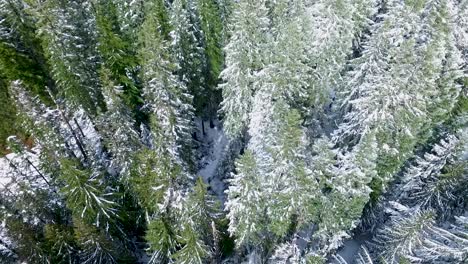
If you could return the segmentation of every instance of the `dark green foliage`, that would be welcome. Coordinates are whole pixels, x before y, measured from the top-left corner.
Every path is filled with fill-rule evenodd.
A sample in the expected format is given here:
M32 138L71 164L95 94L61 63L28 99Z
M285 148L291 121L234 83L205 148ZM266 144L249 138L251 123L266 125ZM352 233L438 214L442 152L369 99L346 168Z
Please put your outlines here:
M99 38L98 50L102 59L101 70L107 70L106 78L112 79L114 85L123 91L121 96L127 106L135 112L137 121L143 121L144 117L140 110L143 102L141 95L141 85L137 77L138 73L137 71L138 59L132 45L132 40L121 31L118 22L118 16L115 4L110 1L99 1L96 6L96 15Z
M39 95L43 101L51 103L46 90L45 87L49 85L49 81L47 74L39 63L33 60L30 55L21 52L10 46L6 43L0 41L0 71L8 82L15 80L22 80L27 88L35 94Z
M74 257L77 253L78 248L75 241L74 236L74 230L69 226L62 225L58 224L47 224L44 228L44 232L45 246L50 255L50 262L53 263L62 264L71 263L75 262Z
M23 134L20 129L15 123L15 111L7 91L10 82L17 80L22 80L27 89L40 97L43 102L50 104L51 101L46 90L47 85L54 91L54 83L51 79L42 48L40 44L40 40L37 36L36 19L27 12L22 1L0 1L0 29L2 32L0 35L0 105L4 106L0 118L0 155L6 153L6 138L11 135L16 135Z
M149 264L262 263L325 263L343 247L374 235L373 243L357 263L372 262L406 263L466 260L467 163L468 79L466 75L467 1L380 0L76 0L0 0L0 154L8 154L0 160L0 263L89 264L138 263L147 258ZM211 126L198 135L197 124L209 120ZM215 119L219 112L223 115L221 125ZM370 234L359 235L358 226Z
M0 77L0 105L2 106L2 110L0 113L0 157L2 154L6 154L7 150L7 144L6 140L8 136L17 134L19 128L14 125L16 120L16 111L9 94L8 89L7 82Z
M167 263L171 259L171 255L175 252L178 245L176 238L176 234L173 225L175 219L171 219L166 216L162 216L152 220L148 223L147 232L145 238L148 242L150 251L153 252L152 259L152 263Z
M103 264L119 263L120 258L124 256L126 252L121 248L118 247L117 242L110 237L102 230L97 229L96 227L85 223L79 218L75 217L73 220L75 238L80 250L79 256L81 261L96 264L104 263Z
M65 197L67 202L67 206L76 217L81 217L87 223L96 225L97 227L104 226L108 226L109 222L114 222L116 219L118 206L114 200L117 194L113 192L112 187L105 183L102 173L81 168L79 164L75 161L67 159L60 160L62 173L60 177L64 184L64 186L61 190Z
M221 90L217 88L219 81L219 76L224 65L224 58L222 50L223 40L223 26L220 7L215 0L198 0L198 10L200 22L200 26L204 39L204 49L207 61L206 84L207 85L205 94L201 98L197 98L202 102L198 103L204 108L203 115L209 118L216 116L219 105L222 99Z
M81 106L84 109L91 115L95 115L100 111L105 111L105 106L100 88L101 86L98 72L100 60L97 48L97 33L95 17L91 11L93 7L90 1L75 1L71 2L60 0L54 0L42 4L38 10L38 23L40 31L41 43L46 55L47 61L50 66L50 72L57 85L57 91L59 96L67 99L70 105L76 109Z
M148 1L148 5L152 5L154 7L146 9L153 14L156 19L158 24L158 30L162 38L167 41L170 41L170 33L172 29L172 27L170 24L169 11L167 5L169 1L163 0L151 0L153 1ZM151 16L152 15L146 14L147 16Z
M147 212L150 214L157 212L157 208L159 204L163 203L166 191L174 184L180 171L178 167L173 165L166 155L148 149L144 149L136 155L135 164L130 173L129 185L138 198L139 205Z
M49 253L46 248L43 241L43 234L40 226L30 226L29 224L25 223L19 218L10 218L6 220L6 225L8 228L8 234L18 243L15 247L15 252L20 256L18 256L21 261L25 261L33 263L47 263L49 257L48 255Z
M40 96L42 100L49 103L51 102L45 87L49 86L50 89L54 90L54 86L46 61L40 40L37 36L37 20L26 10L25 5L22 1L13 0L9 1L2 1L0 4L2 20L0 26L5 31L0 38L0 72L4 77L8 83L14 80L22 80L25 84L27 89Z

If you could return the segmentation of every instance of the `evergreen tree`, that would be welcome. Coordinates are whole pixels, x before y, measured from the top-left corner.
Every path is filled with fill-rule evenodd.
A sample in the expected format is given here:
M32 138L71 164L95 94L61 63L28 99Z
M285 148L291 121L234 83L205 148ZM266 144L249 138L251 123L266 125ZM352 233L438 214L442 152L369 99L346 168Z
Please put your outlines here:
M10 95L8 89L7 81L0 77L0 103L3 107L3 111L0 117L0 155L7 154L7 137L18 133L19 128L12 125L16 120L16 110L13 103Z
M0 120L0 217L0 263L196 263L344 263L464 263L468 261L467 201L468 51L468 1L442 0L295 0L150 0L91 0L69 1L0 0L0 103L3 107ZM214 119L219 112L222 126L215 122L198 137L195 122Z
M424 261L441 262L456 262L460 261L462 263L468 259L468 255L466 251L468 244L468 238L466 233L468 221L466 217L461 216L456 218L456 222L447 228L434 227L428 237L424 242L424 246L417 248L414 253L414 258Z
M214 0L198 0L196 3L197 9L199 16L200 30L203 35L204 51L206 58L206 92L203 97L210 98L204 104L205 106L203 114L211 118L216 116L219 105L222 99L221 91L217 88L220 74L224 66L224 58L222 49L224 41L223 35L224 25L222 19L222 13L220 5Z
M300 256L300 251L296 245L292 243L285 243L281 245L275 250L275 252L271 258L269 263L289 263L287 262L296 263L301 263L302 258Z
M262 232L266 231L263 222L265 219L265 208L266 198L261 188L261 184L258 178L259 172L255 158L251 151L246 151L236 163L236 173L230 181L231 184L227 190L228 198L226 205L227 215L230 221L229 228L230 235L235 235L237 245L258 244L262 242Z
M455 51L450 48L439 47L452 44L450 34L433 34L426 31L439 26L443 28L449 27L443 18L446 14L446 5L431 2L426 5L410 2L390 1L387 5L388 13L382 15L383 20L372 29L375 32L365 45L361 56L353 61L353 70L349 73L348 86L348 95L344 102L352 110L345 113L345 121L339 126L334 138L344 144L348 143L352 146L368 133L375 133L380 149L377 169L378 174L371 184L374 192L373 201L384 191L388 183L403 164L411 155L420 135L429 127L433 127L438 120L437 115L446 115L453 106L450 102L459 95L459 88L456 84L457 76L443 74L445 58L449 63L458 63L457 56L451 58ZM441 100L431 100L436 97Z
M143 94L146 101L145 109L152 115L154 148L157 149L162 148L164 152L168 152L171 156L174 162L185 162L186 166L183 165L184 169L188 169L192 164L191 150L192 142L191 134L192 130L193 108L191 104L192 97L187 94L186 87L174 74L176 66L170 52L165 45L165 41L160 30L160 25L157 2L153 3L151 1L148 5L148 14L142 28L140 40L141 44L140 56L142 60L142 69L144 73L142 77L144 81ZM162 146L155 145L163 143Z
M370 18L377 12L377 1L373 0L347 1L349 0L325 1L315 1L308 9L311 21L309 23L312 33L310 38L311 42L309 48L312 54L310 66L314 66L314 72L312 84L316 90L320 89L318 93L311 93L310 104L314 106L315 112L329 100L330 94L336 92L342 83L342 73L345 68L349 55L357 48L355 46L361 32L365 30L369 23Z
M96 20L91 11L92 6L89 1L79 1L71 3L58 0L39 4L38 11L40 18L38 22L40 35L42 40L42 45L45 51L48 63L51 65L51 71L53 78L56 82L58 87L57 89L60 95L68 99L70 104L74 107L81 106L88 112L95 115L99 108L104 108L103 104L98 73L100 60L97 49L97 39Z
M63 205L59 225L60 230L64 230L64 236L68 238L77 235L74 241L78 247L69 250L74 252L72 259L85 259L92 263L99 263L100 254L109 254L102 244L104 240L112 240L112 260L115 264L127 252L115 249L122 246L120 239L124 235L119 233L119 216L117 212L118 204L116 200L117 193L114 181L107 177L107 172L102 168L106 166L106 157L99 142L99 138L83 111L70 115L67 109L62 108L58 104L55 111L33 100L21 86L18 81L12 85L12 91L18 101L18 108L30 118L36 118L29 131L35 138L40 149L39 164L32 166L36 172L48 186L48 190L56 195L60 194L61 199L55 202ZM51 241L45 241L45 244L50 246ZM65 239L64 243L68 244L72 242ZM95 242L89 244L90 239ZM51 179L46 179L49 174ZM47 221L41 221L44 225Z
M269 25L268 10L266 6L266 1L240 1L236 4L232 16L233 30L229 43L225 46L226 58L226 67L221 73L221 77L224 82L220 87L223 93L223 99L221 111L224 115L224 126L227 133L232 137L236 137L240 135L246 127L249 121L249 114L252 108L252 101L255 90L252 84L256 74L263 66L263 54Z
M115 3L116 13L116 17L122 35L130 41L136 39L138 36L139 28L144 20L145 15L144 12L144 1L139 0L135 1L121 0L116 0L112 2ZM129 44L136 48L137 43L133 41Z
M391 224L379 232L374 239L375 242L379 248L379 256L385 261L389 263L395 263L407 261L411 261L407 257L411 255L414 249L422 245L425 236L433 225L435 220L433 220L434 214L430 211L422 211L417 210L406 212L409 217L396 216L393 218Z
M184 246L174 256L177 263L206 263L208 259L213 259L212 255L214 252L216 244L216 225L215 221L219 220L221 215L219 203L216 199L207 192L207 187L203 182L202 178L198 177L194 189L187 197L184 205L183 220L183 225L179 237L179 243Z
M37 36L38 31L37 24L37 18L32 15L31 9L25 2L18 0L2 0L0 3L0 17L2 17L0 24L0 71L8 86L11 81L22 80L24 85L31 91L38 95L46 102L50 103L50 99L45 88L48 85L50 89L54 89L54 83L50 76L49 68L46 62L40 40Z
M128 107L139 114L139 108L142 104L141 93L141 88L138 81L136 72L137 60L135 49L132 45L131 39L122 32L119 24L117 7L112 1L98 1L96 9L96 26L98 30L98 47L99 53L102 59L101 70L101 76L105 74L104 78L108 78L115 82L116 86L120 86L123 92L121 95ZM142 116L137 115L137 120L142 121ZM102 71L108 71L103 74Z
M103 70L101 79L103 80L103 94L107 109L106 113L100 115L97 120L96 125L101 133L104 145L109 153L112 155L108 170L113 175L120 175L121 181L125 183L128 179L130 169L133 163L133 155L137 150L143 146L139 133L136 128L135 120L131 111L119 95L123 92L121 87L116 85L108 77L107 72Z
M364 207L369 200L371 189L368 187L372 179L376 174L375 162L377 157L376 152L376 139L371 135L366 139L361 141L360 145L351 151L342 153L330 150L331 144L326 141L317 145L316 151L318 154L313 163L315 170L315 174L318 174L319 183L322 193L317 211L319 212L318 229L315 236L319 238L321 246L320 251L327 253L341 246L343 239L349 237L351 232L357 225L362 214Z
M193 104L198 116L205 112L206 106L211 98L207 82L207 58L205 52L205 44L203 40L203 34L200 27L200 20L198 14L197 6L195 2L190 0L175 0L171 5L171 14L170 21L173 29L170 34L174 57L178 65L177 71L180 81L186 85L187 89L193 96Z
M1 152L6 152L7 143L6 140L8 136L15 135L26 137L20 127L13 125L16 121L15 117L16 113L12 99L8 92L8 87L12 81L18 80L22 80L27 89L38 95L45 103L50 103L50 99L45 88L47 86L54 90L54 83L50 76L50 74L43 50L40 44L40 40L37 36L37 19L31 15L31 9L27 4L22 1L5 0L0 2L0 87L1 93L0 97L1 105L5 107L0 117L1 126L0 131L0 146Z
M441 140L441 142L433 147L432 153L426 153L423 158L418 159L416 163L406 171L401 188L403 191L400 198L406 205L415 206L426 209L434 209L442 215L447 218L453 215L453 209L463 205L464 201L459 199L465 195L466 185L468 182L465 175L466 167L463 148L466 146L466 139L450 136L445 140Z

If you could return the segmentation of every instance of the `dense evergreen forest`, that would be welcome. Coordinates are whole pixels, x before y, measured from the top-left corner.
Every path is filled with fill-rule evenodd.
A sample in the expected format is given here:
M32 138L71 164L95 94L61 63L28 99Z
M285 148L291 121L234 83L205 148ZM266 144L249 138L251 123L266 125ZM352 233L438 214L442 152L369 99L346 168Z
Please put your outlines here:
M468 263L468 0L0 0L0 215L0 263L50 264L175 263L185 264L220 263L272 264Z

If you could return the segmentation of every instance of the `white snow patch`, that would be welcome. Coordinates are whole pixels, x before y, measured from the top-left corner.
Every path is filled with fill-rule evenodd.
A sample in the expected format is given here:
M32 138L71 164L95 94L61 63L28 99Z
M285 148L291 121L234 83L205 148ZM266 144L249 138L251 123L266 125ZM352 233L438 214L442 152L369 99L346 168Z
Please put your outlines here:
M207 148L207 153L203 157L200 162L199 170L197 174L204 179L205 183L209 184L213 192L223 201L225 185L222 179L219 179L217 172L219 166L226 152L229 141L220 124L219 120L213 120L214 127L210 128L210 122L204 121L204 127L205 133L202 132L202 120L197 118L195 121L197 128L199 137L198 139L202 144L202 148Z
M337 255L341 256L347 263L353 263L354 260L357 256L362 245L371 238L367 235L363 234L359 234L348 240L344 242L342 247L341 248L337 253ZM331 263L337 263L335 262L331 261L333 262Z
M3 190L4 186L10 183L12 179L11 178L9 175L10 173L10 167L9 163L5 157L4 158L0 158L0 190ZM12 154L8 154L7 157L10 156Z

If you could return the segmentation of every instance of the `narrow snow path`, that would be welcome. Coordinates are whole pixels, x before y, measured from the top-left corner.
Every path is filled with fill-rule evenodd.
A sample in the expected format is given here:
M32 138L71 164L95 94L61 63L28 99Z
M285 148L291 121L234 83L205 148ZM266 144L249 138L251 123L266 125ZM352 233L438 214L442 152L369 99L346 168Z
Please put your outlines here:
M205 182L210 185L211 189L218 197L222 201L224 198L224 193L225 184L218 173L218 169L224 157L229 141L221 127L218 119L213 122L214 126L210 128L210 122L206 121L204 123L204 127L205 133L202 132L202 121L198 118L196 121L198 131L199 139L201 143L202 158L199 165L199 171L196 173L203 178Z

